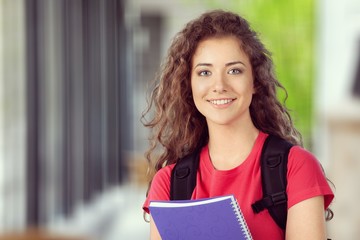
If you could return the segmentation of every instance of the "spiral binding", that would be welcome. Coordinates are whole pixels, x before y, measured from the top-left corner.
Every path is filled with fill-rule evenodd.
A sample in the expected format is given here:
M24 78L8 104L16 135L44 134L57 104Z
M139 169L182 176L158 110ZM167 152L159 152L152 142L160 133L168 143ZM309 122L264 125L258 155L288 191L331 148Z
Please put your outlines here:
M236 216L237 220L242 227L242 231L246 238L247 239L252 240L252 236L246 222L241 210L241 209L237 201L234 196L230 197L232 198L231 204Z

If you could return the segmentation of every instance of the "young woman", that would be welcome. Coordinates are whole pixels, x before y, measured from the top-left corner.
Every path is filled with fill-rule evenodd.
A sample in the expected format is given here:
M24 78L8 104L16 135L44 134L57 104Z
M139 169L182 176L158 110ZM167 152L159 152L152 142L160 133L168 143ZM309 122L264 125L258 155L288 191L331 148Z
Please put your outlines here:
M145 212L150 213L148 208L151 200L169 200L170 178L174 164L180 158L192 152L196 149L201 148L199 168L197 174L197 183L191 198L196 199L232 194L237 198L254 239L326 239L325 214L334 196L320 165L313 155L301 147L301 135L294 127L288 111L276 98L276 88L284 89L274 76L273 65L270 55L246 20L234 13L218 10L205 13L198 18L188 23L182 31L177 34L173 41L162 69L160 79L153 91L148 111L153 118L144 125L153 129L150 148L147 156L154 173L143 208ZM287 178L288 214L285 231L278 227L267 210L255 215L250 205L262 197L262 189L260 167L260 154L265 140L270 134L280 137L294 144L289 153ZM151 239L161 239L155 224L150 217L150 227Z

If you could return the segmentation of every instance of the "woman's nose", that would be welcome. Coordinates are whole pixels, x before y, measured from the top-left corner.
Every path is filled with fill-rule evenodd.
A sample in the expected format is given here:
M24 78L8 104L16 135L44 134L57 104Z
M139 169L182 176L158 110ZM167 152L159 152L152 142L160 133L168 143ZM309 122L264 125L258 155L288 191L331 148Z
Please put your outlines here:
M219 74L219 75L215 77L214 81L213 92L220 93L226 92L227 90L226 81L226 77L221 74Z

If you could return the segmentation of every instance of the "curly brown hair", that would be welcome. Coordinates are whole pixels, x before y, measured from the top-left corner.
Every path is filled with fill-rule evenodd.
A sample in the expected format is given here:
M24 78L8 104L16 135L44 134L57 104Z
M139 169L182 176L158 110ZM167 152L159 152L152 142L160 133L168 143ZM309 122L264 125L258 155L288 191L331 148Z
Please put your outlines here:
M285 106L279 102L276 96L277 88L283 89L287 98L287 92L275 77L273 69L273 64L270 53L260 41L256 32L251 29L249 23L237 14L220 10L215 10L203 14L198 18L188 23L183 30L178 33L173 40L164 63L162 64L159 79L154 88L150 97L149 105L143 115L143 120L149 113L154 114L151 120L142 123L153 130L150 140L151 145L145 156L151 164L153 157L159 146L162 147L160 155L155 154L157 159L152 170L158 171L164 166L175 162L185 155L190 153L206 144L208 140L208 130L205 118L197 109L193 101L190 81L192 57L200 41L211 37L228 36L234 36L238 38L244 51L248 56L252 65L256 92L253 97L250 107L250 114L255 127L266 133L275 135L283 138L294 144L302 144L300 133L295 128L289 113Z

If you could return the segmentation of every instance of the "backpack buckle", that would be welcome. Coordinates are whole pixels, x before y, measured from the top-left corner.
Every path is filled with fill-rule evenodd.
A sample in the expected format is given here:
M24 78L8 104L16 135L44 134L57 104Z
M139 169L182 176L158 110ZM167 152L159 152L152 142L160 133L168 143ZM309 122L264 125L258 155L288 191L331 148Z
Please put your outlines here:
M287 195L285 191L280 192L270 195L268 195L259 200L252 204L252 208L255 213L258 213L262 211L266 208L268 209L269 208L278 205L283 204L287 202Z
M285 191L281 191L283 192L280 192L270 195L271 200L274 206L277 205L282 204L287 202L287 195Z

